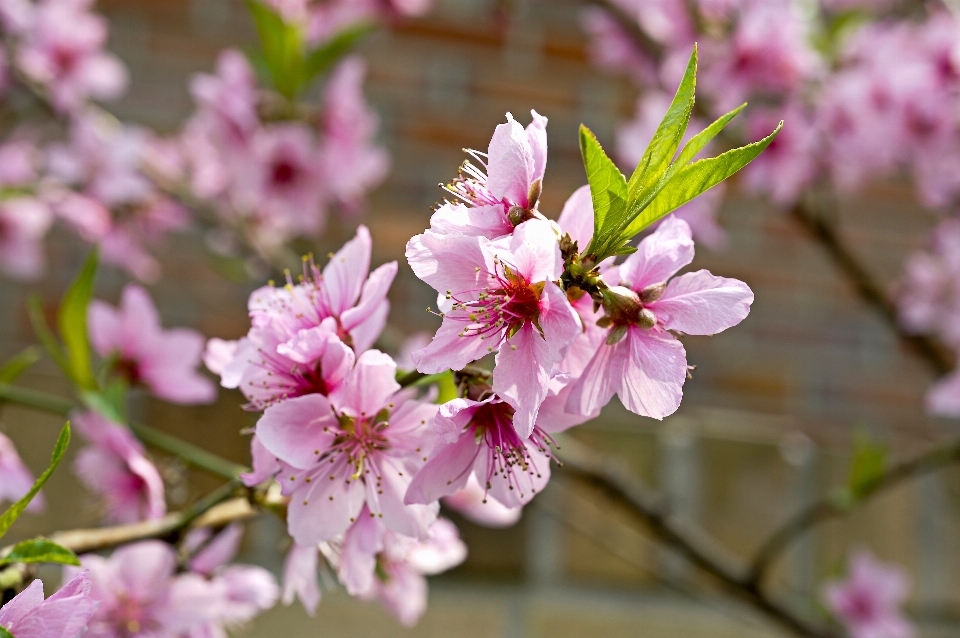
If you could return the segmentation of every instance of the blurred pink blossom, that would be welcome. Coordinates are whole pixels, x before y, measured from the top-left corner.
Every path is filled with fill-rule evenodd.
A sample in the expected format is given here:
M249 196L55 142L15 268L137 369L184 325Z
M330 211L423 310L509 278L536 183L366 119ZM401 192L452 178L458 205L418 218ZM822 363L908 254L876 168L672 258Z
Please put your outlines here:
M785 123L780 132L760 155L744 169L744 184L751 192L767 194L776 203L786 205L794 203L816 175L819 138L815 123L800 105L792 103L781 109L752 110L747 114L748 120L747 128L750 139L760 139L774 129L781 119Z
M475 474L471 473L466 485L461 489L453 494L442 499L442 504L456 511L472 522L483 526L495 528L508 527L518 522L522 514L522 507L510 508L502 504L486 491L477 479Z
M34 482L34 476L21 460L13 443L8 437L0 433L0 504L7 502L15 502L27 494ZM43 510L45 503L42 493L38 493L27 507L27 511L35 513Z
M115 308L99 300L92 301L89 308L88 325L92 346L101 357L117 356L114 369L132 384L142 383L160 398L176 403L186 404L209 403L216 398L216 388L210 380L196 372L204 347L204 339L197 331L183 328L165 330L161 328L159 316L147 292L138 286L130 284L124 288L120 308Z
M128 429L93 411L78 413L73 419L75 427L90 444L78 453L74 465L75 471L87 488L98 494L105 501L106 517L110 522L129 523L160 518L166 513L163 482L156 468L144 455L144 448Z
M35 580L21 592L0 608L0 627L18 638L76 638L93 635L86 631L87 625L95 611L96 605L91 595L91 581L87 572L81 570L55 593L44 601L43 583L40 579Z
M43 241L53 221L53 216L48 206L38 199L27 197L15 197L8 199L0 200L0 269L10 276L23 279L37 278L42 273L44 265Z
M948 218L938 224L932 236L929 249L915 253L906 259L904 276L896 287L898 294L897 302L901 324L912 333L934 333L954 348L960 348L960 247L960 220Z
M23 22L19 33L21 40L16 59L17 64L29 79L44 86L54 107L60 111L67 112L80 108L86 98L110 100L119 97L125 89L128 81L126 69L117 58L103 50L106 43L108 26L105 18L88 12L94 0L40 0L17 18Z
M848 577L845 581L829 583L824 587L824 596L827 606L846 628L852 638L909 638L915 634L913 628L901 612L900 608L908 594L909 583L906 573L898 566L881 564L868 552L862 550L850 556Z

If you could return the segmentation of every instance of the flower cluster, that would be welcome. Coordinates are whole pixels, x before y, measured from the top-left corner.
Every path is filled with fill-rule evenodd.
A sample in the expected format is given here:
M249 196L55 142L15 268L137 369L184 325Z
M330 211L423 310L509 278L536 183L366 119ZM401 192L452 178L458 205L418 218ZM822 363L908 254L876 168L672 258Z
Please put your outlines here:
M946 211L950 218L934 232L932 253L918 253L909 258L898 304L907 331L940 335L953 350L957 347L947 325L948 288L952 288L949 259L943 260L945 236L951 234L960 193L960 174L953 168L960 159L960 26L956 13L934 3L924 4L906 21L898 11L899 3L882 0L822 0L804 8L787 0L762 1L752 0L614 0L618 16L597 7L584 10L582 23L591 39L591 55L596 65L631 76L642 89L636 118L620 127L618 141L622 161L632 163L651 138L657 119L667 107L659 93L677 79L689 47L697 41L705 55L699 87L708 114L718 115L751 98L769 106L749 112L742 132L749 137L768 130L779 119L786 121L783 131L745 172L742 186L783 206L795 205L808 190L827 186L846 193L875 180L901 174L910 176L920 203ZM697 238L708 245L722 247L723 232L714 221L723 195L717 189L677 213L689 222ZM932 413L960 415L960 377L952 375L931 388L926 404ZM630 33L633 27L647 39L644 43Z
M419 374L453 375L458 395L437 406L433 394L400 385L396 361L372 347L384 326L389 307L386 295L398 267L392 262L370 272L371 238L365 226L321 269L308 257L301 277L253 291L249 301L251 329L240 341L210 340L203 359L225 387L239 389L248 399L247 409L261 411L252 442L253 471L243 478L251 486L273 478L289 501L287 523L295 544L287 561L285 600L298 596L311 611L319 601L315 571L320 552L354 596L376 597L403 622L410 625L422 613L425 594L423 575L456 565L466 554L450 522L436 518L440 499L477 522L497 526L509 524L550 479L553 434L593 418L615 393L635 413L661 419L678 409L688 371L684 348L674 334L714 334L745 319L754 296L746 284L700 271L674 276L693 259L694 247L688 223L671 217L640 243L639 250L618 266L610 259L596 265L576 247L589 245L593 234L593 206L588 186L572 195L556 223L540 213L540 198L547 160L547 119L534 112L527 128L510 117L495 130L487 152L474 151L445 191L457 198L434 211L429 229L409 241L406 255L413 272L436 290L442 323L433 338L408 354ZM477 365L492 355L492 372Z

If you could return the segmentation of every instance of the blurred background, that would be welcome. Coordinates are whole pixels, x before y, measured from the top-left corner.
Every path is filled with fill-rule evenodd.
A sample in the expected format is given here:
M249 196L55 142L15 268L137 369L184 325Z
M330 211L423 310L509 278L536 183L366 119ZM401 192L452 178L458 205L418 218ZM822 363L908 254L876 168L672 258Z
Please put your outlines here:
M729 245L719 252L700 247L693 266L746 281L757 294L751 315L738 328L714 337L684 337L690 363L697 366L678 412L661 423L629 414L614 401L599 419L574 431L578 440L626 460L637 474L670 496L678 514L697 522L736 553L746 558L787 515L845 482L854 432L888 443L893 459L903 459L960 433L957 422L925 416L921 400L933 374L858 296L815 241L786 212L737 191L735 183L719 214ZM374 238L374 264L397 259L402 265L391 295L393 306L384 348L397 348L404 335L435 329L437 319L424 311L434 297L402 260L405 242L428 225L431 210L468 148L483 149L507 110L526 124L530 108L548 117L550 152L541 211L555 219L567 197L585 182L576 133L581 121L612 146L617 123L632 116L638 91L628 79L604 74L590 63L577 0L438 0L433 11L374 34L359 47L370 67L364 93L381 118L380 140L393 158L389 177L372 195L363 218ZM430 607L417 628L403 629L377 607L328 591L314 620L297 605L276 608L242 631L243 636L346 636L570 637L587 635L720 638L786 635L737 602L714 592L713 582L657 544L637 521L593 491L558 474L547 490L527 507L519 524L503 531L480 528L451 513L471 551L464 565L430 581ZM799 601L817 600L818 582L842 572L847 549L862 546L909 569L914 583L909 606L924 636L958 636L960 612L959 468L951 468L889 491L841 521L823 525L797 543L776 566L772 589ZM97 7L111 22L110 48L131 68L132 86L111 112L164 133L173 131L193 109L187 82L193 73L210 71L221 48L254 42L255 35L243 3L233 0L99 0ZM261 282L239 283L223 278L202 256L197 235L177 234L158 253L166 276L150 290L167 326L193 326L209 337L238 338L247 331L246 298ZM871 184L857 196L841 199L835 222L842 237L884 286L899 276L905 256L918 247L936 220L916 203L908 184L896 180ZM216 405L187 409L144 398L137 403L138 418L239 462L248 463L248 439L237 434L255 421L238 392L223 390ZM96 512L68 472L60 472L50 482L47 513L24 518L13 531L17 539L59 528L96 524ZM0 416L0 429L16 441L28 466L41 468L56 436L58 419L8 406ZM48 240L49 272L39 287L51 311L85 254L66 232ZM24 305L29 286L2 282L2 356L34 342ZM249 524L242 558L278 570L283 556L283 523L264 516ZM160 456L173 508L216 484ZM24 377L24 385L68 392L52 363L44 361ZM315 252L325 254L353 235L355 221L334 219ZM97 297L116 303L125 278L108 268L100 275Z

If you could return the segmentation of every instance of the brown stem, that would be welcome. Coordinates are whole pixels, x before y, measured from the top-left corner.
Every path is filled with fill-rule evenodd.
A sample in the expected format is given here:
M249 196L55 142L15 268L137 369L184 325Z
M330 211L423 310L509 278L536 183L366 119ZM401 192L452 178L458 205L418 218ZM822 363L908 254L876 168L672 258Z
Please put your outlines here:
M845 244L834 227L815 214L805 205L798 203L792 208L791 215L827 252L840 272L850 281L859 296L881 316L902 342L927 363L933 372L940 376L952 370L954 366L953 360L941 345L930 337L906 333L899 324L896 307L888 297L883 287L877 284L867 269Z
M702 529L688 521L679 519L670 513L661 497L644 486L622 462L593 451L569 438L564 438L562 445L563 470L600 489L610 497L628 507L659 539L684 555L690 562L715 578L729 591L762 612L769 618L797 635L809 638L837 638L838 634L832 629L812 624L769 596L751 580L750 575L737 561Z
M797 513L768 538L755 555L747 581L755 588L759 588L772 563L777 559L790 544L811 528L823 522L849 513L853 506L861 504L868 499L905 481L960 461L960 440L948 445L935 448L916 458L892 467L860 493L855 501L851 502L828 498L815 503Z

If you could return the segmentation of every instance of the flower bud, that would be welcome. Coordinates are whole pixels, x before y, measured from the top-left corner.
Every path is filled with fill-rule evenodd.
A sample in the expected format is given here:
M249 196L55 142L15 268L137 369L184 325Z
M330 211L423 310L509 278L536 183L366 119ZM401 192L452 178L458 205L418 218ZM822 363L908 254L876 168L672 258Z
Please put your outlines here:
M635 291L622 286L614 286L600 291L603 299L603 306L607 315L614 324L628 324L635 323L636 318L642 307L639 297Z
M649 286L640 291L639 295L640 301L644 304L652 303L658 300L662 295L666 287L666 282L659 283Z
M534 218L534 216L531 210L518 206L511 206L508 211L507 215L510 222L513 226L517 226L524 222Z

